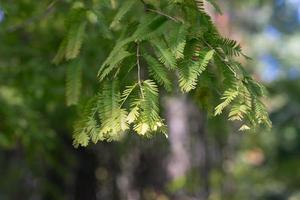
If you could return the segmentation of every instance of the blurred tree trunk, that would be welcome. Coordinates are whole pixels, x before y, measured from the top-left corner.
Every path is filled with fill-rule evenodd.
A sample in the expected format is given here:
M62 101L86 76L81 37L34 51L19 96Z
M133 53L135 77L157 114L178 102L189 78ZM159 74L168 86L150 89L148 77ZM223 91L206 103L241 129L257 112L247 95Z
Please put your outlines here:
M195 128L194 130L195 132L194 137L197 137L198 148L197 146L196 150L196 154L199 159L200 170L201 178L203 181L203 187L201 192L200 193L199 198L205 200L209 198L210 192L210 180L209 182L210 176L209 178L210 172L210 167L211 154L210 154L208 141L209 139L207 134L206 119L206 115L202 112L194 105L190 106L192 107L191 111L193 111L190 122L195 124Z
M194 168L200 168L199 173L199 178L202 183L202 187L191 195L197 198L205 200L209 198L210 190L209 176L210 170L210 156L208 148L208 137L206 131L206 126L205 113L201 112L198 106L183 96L178 97L173 97L168 99L166 104L167 114L167 119L169 127L170 157L167 168L169 177L171 181L175 181L181 178L192 176ZM180 191L175 197L177 199L195 199L193 198L188 198L189 195L184 192ZM194 177L189 177L193 178L197 179Z
M185 97L181 96L182 97L172 97L167 100L166 107L167 117L169 132L170 151L169 162L167 167L169 176L171 180L175 180L179 178L185 177L187 171L190 167L190 160L189 156L190 148L189 140L188 111L188 106Z
M201 183L199 190L196 195L198 200L208 200L210 193L210 171L211 166L210 165L213 148L209 144L209 136L207 133L207 122L206 118L207 114L203 111L194 102L190 101L188 102L189 109L189 125L191 132L191 140L190 138L191 147L192 167L199 169L199 175Z
M135 173L134 173L137 167L140 163L139 164L140 151L137 146L134 146L129 152L129 153L122 157L121 162L121 173L118 177L117 184L118 182L118 188L120 192L120 194L121 200L129 200L127 199L134 200L138 200L140 199L140 195L138 190L137 189L134 184L135 180Z

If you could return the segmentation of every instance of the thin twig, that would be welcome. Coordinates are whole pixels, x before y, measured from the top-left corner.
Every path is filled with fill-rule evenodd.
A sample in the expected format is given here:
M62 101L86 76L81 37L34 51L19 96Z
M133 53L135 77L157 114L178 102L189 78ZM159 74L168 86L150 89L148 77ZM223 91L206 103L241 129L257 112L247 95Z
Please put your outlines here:
M140 89L142 97L143 99L144 97L143 91L142 88L141 77L141 73L140 58L140 47L138 42L137 44L136 55L137 59L138 75L138 82Z
M220 59L229 69L229 70L233 72L234 76L238 79L239 79L237 76L236 72L228 65L226 59L228 58L222 58L224 57L220 55L218 51L207 42L206 41L201 39L208 47L215 51L217 55Z
M145 11L148 11L153 12L160 15L165 17L177 23L184 23L182 20L178 19L167 14L162 12L162 11L157 10L149 8L149 5L143 0L141 0L142 4L144 5Z
M154 12L155 13L168 18L169 19L177 23L183 23L183 21L174 17L171 16L165 13L164 13L161 11L149 8L146 8L146 11Z
M37 16L34 16L24 21L19 24L12 26L8 28L8 32L13 32L19 29L24 28L24 27L29 25L35 22L36 21L41 20L41 19L46 17L47 16L52 12L55 5L58 1L61 1L59 0L55 0L51 2L47 7L45 11L46 12L44 12Z

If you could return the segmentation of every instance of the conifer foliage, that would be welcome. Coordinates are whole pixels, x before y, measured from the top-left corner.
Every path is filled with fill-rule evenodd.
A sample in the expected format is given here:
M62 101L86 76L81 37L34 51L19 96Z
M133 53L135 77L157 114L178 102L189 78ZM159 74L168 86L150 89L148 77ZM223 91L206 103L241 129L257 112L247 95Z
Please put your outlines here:
M251 77L236 60L236 57L241 56L245 57L239 44L235 41L221 36L205 9L205 4L210 2L219 14L222 12L214 0L164 0L160 1L146 0L103 0L95 8L105 10L105 15L100 12L93 10L93 6L75 2L70 9L70 14L67 20L67 33L60 46L53 62L58 63L67 60L78 59L83 44L87 26L102 23L100 27L104 26L100 19L106 18L110 23L103 32L111 32L114 45L109 54L99 67L98 76L100 84L99 93L89 101L80 114L80 119L75 123L74 140L74 146L87 146L89 141L96 142L104 140L110 141L120 139L125 134L133 131L142 136L151 136L158 131L167 134L166 124L161 116L160 107L159 92L170 93L178 88L183 93L188 93L193 97L197 97L197 93L205 83L215 101L210 101L214 108L213 115L219 115L228 109L228 120L242 121L240 130L244 131L255 127L261 124L270 127L271 123L261 99L265 94L265 89ZM77 65L67 71L67 102L69 105L78 103L81 85L79 81L81 70ZM135 78L130 80L128 75Z

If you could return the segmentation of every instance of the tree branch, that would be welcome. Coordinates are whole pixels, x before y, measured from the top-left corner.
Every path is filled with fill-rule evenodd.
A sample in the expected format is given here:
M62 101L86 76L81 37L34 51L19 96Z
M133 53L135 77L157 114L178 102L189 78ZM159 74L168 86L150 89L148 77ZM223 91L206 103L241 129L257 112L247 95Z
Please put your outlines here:
M165 17L177 23L183 23L183 21L174 17L171 16L165 13L164 13L161 11L149 8L149 5L143 0L139 0L143 3L145 10L145 11L149 11L160 15Z
M140 47L138 42L137 44L136 55L137 59L138 75L138 82L140 89L142 97L143 99L144 97L143 91L142 89L141 78L141 74L140 59Z
M12 26L8 28L8 32L13 32L19 30L17 29L21 29L35 22L36 21L40 20L44 18L50 14L53 10L55 5L58 1L62 1L60 0L55 0L51 2L47 7L45 11L46 12L44 12L37 16L34 16L24 21L19 24Z
M177 23L183 23L183 21L174 17L171 16L167 14L162 12L162 11L157 10L148 8L146 8L146 11L154 12L155 13L168 18L169 19Z

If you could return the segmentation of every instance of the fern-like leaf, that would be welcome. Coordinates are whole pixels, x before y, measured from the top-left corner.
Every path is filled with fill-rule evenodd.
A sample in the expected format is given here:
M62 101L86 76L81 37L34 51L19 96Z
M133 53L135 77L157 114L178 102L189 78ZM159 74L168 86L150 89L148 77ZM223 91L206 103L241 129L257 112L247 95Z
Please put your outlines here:
M239 128L239 131L247 131L251 129L248 125L244 124Z
M65 56L66 48L68 41L66 37L60 44L59 48L55 56L52 61L53 63L57 65L64 60Z
M179 85L182 91L184 92L188 92L196 88L198 77L206 68L211 59L213 58L214 53L213 49L209 51L205 51L199 52L199 61L194 61L192 60L188 62L183 62L180 69L179 70Z
M158 90L157 86L154 81L150 80L147 80L143 81L142 86L143 95L139 101L137 101L136 105L139 106L139 111L134 111L138 113L139 118L133 121L135 121L134 130L140 135L144 135L148 136L152 133L158 131L165 133L165 125L163 124L163 120L161 119L159 115L158 96Z
M98 76L101 82L109 73L111 73L114 69L118 68L119 64L126 58L132 55L131 53L127 51L127 47L130 43L143 40L146 38L151 36L152 34L155 35L155 33L166 21L166 19L160 16L158 17L149 17L145 18L148 19L142 22L144 23L140 23L136 30L130 37L123 39L119 40L112 50L109 55L103 63L100 68L98 72Z
M82 71L81 64L78 62L73 62L67 66L66 79L66 103L68 106L77 104L80 96L81 87L82 83L81 79Z
M161 40L153 40L151 41L155 48L156 48L159 59L167 68L171 69L175 69L176 67L176 59L174 55L168 46L166 46L165 42Z
M75 24L70 28L67 38L68 36L68 41L66 47L66 59L68 60L76 58L80 51L82 44L85 32L86 22L81 22L79 25Z
M118 68L123 60L128 57L132 55L133 54L125 50L125 48L122 48L118 50L120 51L116 51L115 53L114 59L108 60L106 60L101 67L98 73L99 80L101 81L109 75L114 69Z
M171 91L171 83L170 78L168 75L167 71L162 64L157 61L156 59L149 55L146 55L144 56L149 66L148 68L149 70L150 75L160 84L164 86L164 87L167 91Z
M140 114L140 109L139 104L136 104L131 110L128 115L126 119L128 123L129 124L130 124L136 121L138 118Z
M238 97L239 94L238 87L234 88L231 88L225 91L222 97L220 98L224 101L218 105L215 109L215 116L218 115L220 115L223 111L225 107L229 106L230 103L237 97Z
M204 12L204 1L202 0L195 0L196 5L197 9L201 12Z
M136 0L128 0L121 3L120 8L119 7L118 11L110 25L110 28L113 29L119 24L122 19L130 10L134 5L136 2Z
M270 120L268 116L268 113L267 113L265 105L258 99L254 99L253 103L254 105L255 117L256 119L258 124L263 124L267 126L269 129L272 125L272 122Z
M224 51L225 55L232 57L233 56L237 56L242 55L242 50L240 45L234 40L233 40L226 38L221 38L218 43L220 48Z
M249 108L246 105L242 104L236 104L234 105L233 105L230 111L228 116L229 118L229 120L234 121L236 120L241 121L243 120L245 114L247 114Z
M172 52L175 56L176 59L182 59L184 56L184 51L186 43L186 39L188 28L189 27L185 24L181 24L178 28L174 28L169 34L168 32L168 43L170 46Z
M71 10L69 15L66 21L67 33L65 37L61 43L58 51L56 55L53 60L53 63L57 64L61 62L65 57L66 60L70 60L73 59L77 57L80 51L84 37L86 24L86 11L83 4L80 2L76 2Z
M103 138L99 130L99 125L95 117L96 116L98 107L97 106L97 99L98 98L94 97L93 98L89 100L80 113L81 118L75 122L74 127L73 141L73 145L76 147L81 146L87 146L90 140L91 140L95 143L99 141L99 140L103 140Z
M127 86L125 90L123 92L121 98L121 106L122 106L132 93L136 88L138 84L139 83L136 83L131 86Z
M104 135L104 137L108 140L118 140L127 129L129 128L127 122L126 118L127 116L127 111L124 109L120 108L120 94L119 90L118 81L113 81L111 82L105 82L103 87L102 92L99 96L99 117L101 121L100 133Z
M167 20L168 19L162 16L157 16L150 14L145 17L141 19L141 21L136 30L132 36L132 39L135 41L140 41L145 40L151 38L153 38L163 31L164 31L164 25L166 24Z

